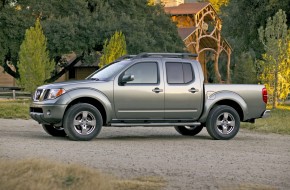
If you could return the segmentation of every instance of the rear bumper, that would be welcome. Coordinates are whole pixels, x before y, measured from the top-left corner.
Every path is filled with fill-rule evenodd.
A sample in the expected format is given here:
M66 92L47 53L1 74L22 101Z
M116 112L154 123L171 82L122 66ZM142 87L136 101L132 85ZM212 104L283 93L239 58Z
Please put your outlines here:
M272 111L269 110L265 110L267 111L264 111L261 118L265 118L270 117L270 112Z

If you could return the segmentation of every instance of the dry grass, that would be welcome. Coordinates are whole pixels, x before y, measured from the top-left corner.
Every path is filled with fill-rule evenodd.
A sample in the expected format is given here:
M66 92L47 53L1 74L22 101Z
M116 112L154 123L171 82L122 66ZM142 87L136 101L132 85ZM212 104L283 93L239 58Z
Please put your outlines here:
M285 106L278 106L278 108L274 110L272 109L271 112L271 116L268 118L260 119L256 120L256 122L255 124L243 123L242 122L241 127L252 130L263 132L271 133L286 134L290 135L290 106ZM270 109L271 109L271 108L267 108Z
M49 162L44 160L32 159L31 160L17 161L0 160L0 189L9 189L18 190L22 189L39 190L39 189L46 190L63 190L61 189L78 190L80 189L85 190L125 190L151 190L160 189L165 186L165 181L158 177L150 177L138 178L130 180L122 180L114 178L114 177L102 174L98 171L77 165L64 164Z
M222 185L217 189L224 190L278 190L278 188L272 186L260 184L240 184L238 185L231 185L225 186L227 185Z
M29 112L29 110L30 100L14 100L0 99L0 118L9 119L13 119L17 118L22 119L30 119Z

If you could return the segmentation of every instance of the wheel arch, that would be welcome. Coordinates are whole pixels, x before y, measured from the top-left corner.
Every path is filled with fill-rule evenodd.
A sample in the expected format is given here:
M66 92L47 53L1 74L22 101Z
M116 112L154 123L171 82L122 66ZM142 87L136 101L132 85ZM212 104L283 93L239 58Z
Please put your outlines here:
M89 97L82 97L75 99L71 102L70 102L66 108L65 113L66 113L68 109L74 105L78 104L79 103L87 103L97 108L101 114L103 119L103 124L104 126L107 122L107 113L105 109L105 108L101 102L93 98Z
M102 93L98 91L89 89L77 89L79 90L74 90L68 93L70 93L71 100L65 110L64 115L70 107L79 103L87 103L97 108L100 112L102 116L103 121L103 125L105 125L111 120L113 111L112 105L109 99Z
M239 116L241 121L245 121L243 120L247 119L247 110L248 108L246 103L243 98L241 98L238 94L231 92L228 92L224 93L219 93L212 96L205 100L205 106L204 111L200 119L201 122L205 122L208 116L208 115L213 108L220 105L224 105L229 106L236 110ZM210 98L213 97L215 98Z

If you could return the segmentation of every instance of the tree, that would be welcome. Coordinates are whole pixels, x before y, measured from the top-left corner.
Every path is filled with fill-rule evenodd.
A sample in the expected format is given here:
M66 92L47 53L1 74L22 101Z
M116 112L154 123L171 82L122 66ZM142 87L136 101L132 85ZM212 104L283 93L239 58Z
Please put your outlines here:
M226 6L228 4L229 0L209 0L209 1L217 12L219 13L220 12L220 8L223 6Z
M184 45L182 39L178 36L177 27L171 20L169 15L166 15L163 9L160 5L148 6L147 0L110 0L106 1L100 0L73 0L63 1L53 0L49 1L43 0L37 0L15 1L16 3L12 4L7 0L0 6L0 60L5 71L15 78L19 78L18 68L17 64L20 45L24 38L25 29L33 25L36 17L40 18L45 36L47 37L47 45L51 58L55 59L55 63L63 65L63 69L59 71L55 70L52 77L46 81L51 83L76 64L79 60L91 63L97 58L95 51L102 51L104 40L113 35L115 31L122 31L126 37L127 50L129 54L136 54L142 52L179 52L183 51ZM63 54L73 53L77 54L76 60L69 64L61 58ZM11 69L12 65L16 70Z
M286 22L287 20L285 12L280 9L273 18L269 17L265 29L263 26L259 28L259 38L263 45L264 46L265 54L262 55L263 59L260 62L262 71L261 75L261 79L266 85L269 90L271 95L273 99L272 104L273 108L276 108L279 99L285 99L289 92L290 84L290 79L289 75L290 71L290 34L287 29L287 25Z
M118 58L128 53L127 52L125 37L123 33L118 31L116 31L109 41L106 38L105 43L103 49L103 54L100 59L99 67L102 67L112 62Z
M233 50L231 61L232 65L238 65L242 64L241 60L244 54L250 55L252 60L255 60L255 64L254 67L256 71L256 76L249 81L255 80L259 74L259 65L257 60L262 59L262 55L265 51L262 44L259 39L258 28L265 25L268 18L276 13L280 9L285 10L288 20L288 26L290 26L290 5L289 0L230 0L226 6L222 6L221 9L220 15L223 22L222 34L224 38L228 41L234 51ZM240 68L246 69L242 72L246 73L249 70L245 67Z
M255 61L249 53L242 53L238 60L236 60L236 63L233 70L233 83L240 84L255 84L258 82L255 65Z
M44 83L45 79L49 78L51 73L54 68L54 61L49 60L49 53L47 50L47 42L46 38L43 33L42 27L38 18L35 23L35 26L28 29L26 31L24 40L20 47L18 64L20 77L19 81L20 87L24 87L25 91L34 92L36 88Z

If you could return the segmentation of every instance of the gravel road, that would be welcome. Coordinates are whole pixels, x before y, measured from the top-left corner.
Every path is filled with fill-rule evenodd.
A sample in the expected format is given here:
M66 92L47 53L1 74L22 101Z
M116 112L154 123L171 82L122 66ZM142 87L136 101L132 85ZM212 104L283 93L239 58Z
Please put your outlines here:
M271 134L254 133L246 130L241 130L233 140L225 141L219 141L211 140L205 129L200 134L195 137L185 137L178 134L174 129L169 127L165 128L140 127L134 128L103 128L97 139L87 142L79 142L71 141L67 138L57 138L47 135L40 126L35 121L29 120L12 120L0 119L0 159L14 159L41 158L68 163L75 163L98 169L105 172L110 173L123 178L129 178L139 176L161 176L168 182L166 188L171 190L184 189L290 189L290 136Z

